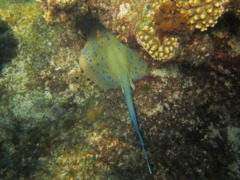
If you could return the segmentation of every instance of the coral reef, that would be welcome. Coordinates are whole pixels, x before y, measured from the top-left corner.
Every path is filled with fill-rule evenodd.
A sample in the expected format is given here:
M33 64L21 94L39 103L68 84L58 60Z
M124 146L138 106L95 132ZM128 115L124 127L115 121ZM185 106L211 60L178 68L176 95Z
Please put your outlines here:
M74 22L87 20L94 18L101 22L104 26L116 33L121 41L126 43L130 46L135 48L137 43L155 60L164 61L175 58L182 49L182 46L185 42L185 36L189 36L196 30L205 31L210 27L214 27L220 17L229 10L234 10L230 8L232 1L228 0L188 0L184 1L180 0L174 1L166 0L156 1L152 0L142 1L126 1L122 0L116 2L96 0L75 2L75 1L53 1L39 0L45 13L44 17L48 23L53 23L58 21L63 22L70 19Z
M85 2L85 0L47 0L49 1L43 0L36 0L41 3L42 7L43 8L45 12L43 17L44 17L46 21L50 24L61 23L65 23L71 19L76 16L81 16L85 15L88 11L88 6ZM76 13L72 13L70 14L66 12L70 10L75 12Z
M220 174L217 168L236 165L235 158L233 152L231 140L235 142L234 138L231 138L227 129L233 126L239 126L239 109L239 98L233 100L232 98L237 96L239 87L235 82L239 82L238 76L239 72L238 67L230 67L226 69L225 64L215 61L207 65L194 67L187 64L169 63L162 65L160 69L154 69L148 77L146 77L138 84L139 88L148 86L148 91L140 90L135 96L137 100L138 107L142 113L142 127L148 127L149 131L146 133L147 139L151 139L148 144L153 154L160 154L153 159L153 163L158 171L154 177L157 179L162 178L164 173L166 177L176 178L180 175L182 179L193 178L206 178L227 177L223 169ZM234 168L229 170L236 176L239 172ZM224 96L218 96L224 92ZM232 72L238 73L233 76ZM237 130L239 134L239 128Z
M187 25L189 26L190 30L197 29L203 31L207 30L208 27L212 27L216 24L219 17L221 17L225 9L224 8L224 1L218 0L207 0L203 1L197 0L191 0L184 2L185 1L181 1L177 4L178 10L179 8L180 13L184 14L188 16L187 21Z
M144 26L140 26L137 35L138 42L152 57L154 59L161 61L172 59L176 55L177 51L181 51L181 39L186 36L192 33L196 29L203 31L207 30L208 27L212 27L216 24L219 17L223 14L224 10L223 4L221 1L209 0L204 1L194 0L187 1L176 1L176 3L169 1L163 1L157 2L151 5L151 13L147 14L148 18L147 22L144 22Z
M203 63L207 60L210 60L214 53L214 42L208 34L202 35L201 35L198 33L197 33L192 36L191 44L187 44L189 45L187 47L182 49L181 54L182 55L178 57L178 61L180 62L183 61L187 61L191 63L192 64L198 65ZM185 58L186 57L188 58Z
M121 0L117 1L95 0L72 0L39 1L40 5L34 1L20 0L1 0L0 5L0 18L3 23L3 31L0 31L1 44L14 41L11 53L7 58L1 70L0 83L0 179L239 179L240 149L239 139L240 133L240 96L240 70L239 58L240 36L239 8L239 0L209 1L186 0L176 1L157 1L151 0L141 1ZM153 176L148 172L134 127L129 117L121 89L102 90L81 72L78 62L80 52L84 44L87 30L97 21L117 34L120 40L140 52L149 64L149 68L145 77L134 83L136 87L133 94L139 125L152 168ZM191 3L197 4L193 11L197 13L199 8L203 14L207 13L202 8L204 4L216 7L212 19L219 22L209 29L202 21L195 21L195 25L191 24L187 8ZM156 51L154 44L157 46L156 58L150 57L146 52L153 56ZM166 62L151 61L158 59ZM44 10L44 17L40 8ZM4 36L6 32L11 36ZM165 61L172 58L172 61Z
M233 11L237 18L238 17L240 20L240 7L239 9L240 5L240 1L238 0L234 0L236 1L232 1L231 6L231 7Z

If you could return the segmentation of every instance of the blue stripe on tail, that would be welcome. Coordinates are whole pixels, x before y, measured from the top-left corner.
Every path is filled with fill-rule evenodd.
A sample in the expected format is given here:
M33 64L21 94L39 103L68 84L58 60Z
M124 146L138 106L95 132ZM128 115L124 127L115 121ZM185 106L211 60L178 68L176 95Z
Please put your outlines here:
M149 163L148 158L146 151L144 147L144 142L141 135L137 120L135 109L133 101L131 89L129 80L129 76L128 75L121 77L122 89L123 89L126 102L130 116L133 122L137 132L144 154L145 159L147 163L150 174L152 174L151 168Z

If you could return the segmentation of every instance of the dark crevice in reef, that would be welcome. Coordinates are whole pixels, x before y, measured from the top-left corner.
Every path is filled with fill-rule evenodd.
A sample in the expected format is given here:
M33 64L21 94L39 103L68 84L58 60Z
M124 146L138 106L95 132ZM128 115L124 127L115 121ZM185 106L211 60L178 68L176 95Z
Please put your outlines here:
M17 47L18 43L17 39L14 36L12 31L6 22L5 22L0 19L0 69L2 69L6 63L10 62L17 54Z

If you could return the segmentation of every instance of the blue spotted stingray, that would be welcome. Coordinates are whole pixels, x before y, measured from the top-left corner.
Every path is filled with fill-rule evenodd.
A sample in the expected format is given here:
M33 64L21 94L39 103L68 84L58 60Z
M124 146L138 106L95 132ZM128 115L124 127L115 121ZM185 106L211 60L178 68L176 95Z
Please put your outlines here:
M80 65L86 75L89 77L97 84L101 87L106 89L113 88L117 87L121 85L123 90L127 106L129 113L137 132L144 154L145 159L150 173L152 174L146 151L144 146L144 142L140 132L132 96L131 88L130 86L134 87L132 80L136 80L142 77L146 73L147 65L145 61L140 57L136 51L129 48L125 45L119 42L115 36L102 27L97 27L91 32L89 37L84 47L81 52L80 59Z

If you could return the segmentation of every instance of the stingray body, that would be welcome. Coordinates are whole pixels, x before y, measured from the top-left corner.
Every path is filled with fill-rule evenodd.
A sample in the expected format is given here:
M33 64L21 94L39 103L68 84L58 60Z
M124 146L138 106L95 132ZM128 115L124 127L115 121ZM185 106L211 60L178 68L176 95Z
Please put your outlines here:
M102 27L96 27L91 33L84 47L81 52L80 59L80 65L86 75L92 79L98 85L103 88L113 88L117 87L121 85L123 90L126 102L130 116L133 122L137 132L144 154L148 167L150 173L152 174L147 155L146 151L144 147L144 142L141 135L138 124L134 105L132 96L131 87L135 88L131 80L136 80L142 77L146 73L147 65L145 61L140 57L136 51L129 48L123 44L119 42L115 36Z

